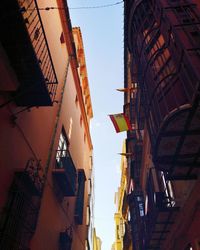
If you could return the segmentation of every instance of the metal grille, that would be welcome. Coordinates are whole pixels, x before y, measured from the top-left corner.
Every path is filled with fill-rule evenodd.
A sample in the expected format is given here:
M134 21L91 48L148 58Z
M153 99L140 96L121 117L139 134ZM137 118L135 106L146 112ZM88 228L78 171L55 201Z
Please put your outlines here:
M27 180L27 175L16 173L10 190L8 198L7 203L1 215L0 224L0 249L7 250L29 250L29 243L32 236L35 230L37 221L40 204L40 197L34 193L33 195L32 183L29 183L30 179ZM31 184L30 186L27 184Z
M54 100L56 94L57 84L58 83L50 52L47 41L44 28L42 24L42 22L40 14L36 0L18 0L19 6L20 6L20 10L23 16L24 21L26 25L30 38L31 41L42 72L44 76L45 82L52 101Z
M131 218L131 228L133 244L133 248L137 250L144 250L144 229L145 231L144 224L144 217L145 219L144 212L144 204L143 193L139 190L134 190L129 196L129 203Z

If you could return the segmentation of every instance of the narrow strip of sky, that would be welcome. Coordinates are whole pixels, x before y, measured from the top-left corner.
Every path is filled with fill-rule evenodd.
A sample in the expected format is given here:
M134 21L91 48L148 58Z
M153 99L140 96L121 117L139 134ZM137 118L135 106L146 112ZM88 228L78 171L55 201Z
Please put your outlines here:
M106 8L78 9L70 9L70 13L72 24L81 28L85 52L87 68L92 102L94 114L91 131L94 149L95 186L95 224L97 235L103 240L102 250L110 250L115 237L114 224L114 214L116 210L114 203L114 194L117 190L120 180L120 164L121 156L117 153L121 153L123 141L125 134L121 133L117 134L109 118L108 114L123 113L123 93L116 91L117 88L123 88L123 3L115 4L120 1L106 1L98 0L94 1L88 0L68 0L68 4L69 8L81 6L98 6L116 4Z

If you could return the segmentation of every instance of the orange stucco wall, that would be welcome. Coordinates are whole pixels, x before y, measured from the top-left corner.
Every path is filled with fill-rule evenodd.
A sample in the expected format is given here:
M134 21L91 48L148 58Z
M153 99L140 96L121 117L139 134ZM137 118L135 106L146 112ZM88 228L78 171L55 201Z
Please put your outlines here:
M45 187L36 231L31 241L31 250L53 250L58 249L58 245L59 233L65 230L69 225L73 224L73 239L72 250L85 249L85 240L87 236L86 215L86 207L88 204L88 194L87 184L90 173L89 169L92 152L91 146L85 137L86 129L84 122L80 123L80 118L83 112L80 106L80 99L76 105L75 101L77 94L77 83L75 84L74 76L71 65L68 70L66 79L66 75L68 60L68 45L60 43L60 36L63 29L58 10L52 10L50 11L41 11L41 15L51 54L59 83L56 96L57 103L50 107L31 108L30 111L24 111L17 115L15 121L12 118L12 114L21 110L22 108L16 107L13 102L0 110L0 155L0 169L1 173L0 178L0 213L3 209L7 198L8 191L12 181L14 173L16 169L24 169L28 159L36 156L40 160L43 169L46 165L50 153L51 157L46 185ZM54 167L55 161L55 155L62 127L64 127L70 143L69 148L73 161L77 169L82 168L85 170L86 177L83 225L78 226L74 224L74 215L75 197L65 198L62 202L58 201L54 191L51 171ZM49 151L56 122L56 117L61 97L61 91L66 80L66 85L61 112L54 140L52 153ZM39 7L47 7L45 0L38 0ZM58 1L50 0L47 6L56 6ZM9 69L7 69L5 76L9 75ZM1 100L2 103L7 99L3 97Z

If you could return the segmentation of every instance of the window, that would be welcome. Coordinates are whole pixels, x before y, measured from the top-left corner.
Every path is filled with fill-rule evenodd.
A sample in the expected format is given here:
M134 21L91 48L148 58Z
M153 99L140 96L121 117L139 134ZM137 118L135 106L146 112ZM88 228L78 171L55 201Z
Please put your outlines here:
M140 216L141 217L145 216L144 215L144 209L143 198L140 196L137 197L138 204Z
M83 216L84 200L85 184L86 178L85 173L83 169L79 169L78 172L78 188L76 200L75 211L75 220L77 224L81 225L83 222Z
M148 209L148 195L146 195L145 198L145 215L147 215Z
M65 157L69 155L68 149L69 145L69 143L65 132L63 128L62 131L60 135L58 146L58 148L56 154L56 163L58 168L60 164L60 162L62 157Z
M15 250L24 249L29 249L29 244L32 237L35 231L38 215L40 204L40 195L34 187L33 189L33 184L29 177L27 173L23 172L16 172L13 182L10 189L8 199L4 211L1 215L0 222L0 249L10 250L9 249Z
M54 180L54 186L56 194L56 197L60 200L58 201L62 201L63 197L68 196L75 196L76 191L76 187L77 175L76 168L70 154L69 149L69 143L66 135L64 129L62 129L60 136L56 153L56 157L55 166L53 170L52 169L52 173Z
M93 166L93 156L90 156L89 169L92 170Z
M173 189L172 184L170 180L166 180L164 172L161 171L160 173L161 177L162 184L164 191L166 199L166 201L165 201L167 206L170 207L176 206L175 205L175 201Z
M87 206L86 215L86 225L89 226L90 224L90 208L91 207Z
M120 238L119 229L119 225L116 226L117 230L116 228L117 237L118 241Z
M92 191L92 180L90 179L88 179L88 195L91 195Z

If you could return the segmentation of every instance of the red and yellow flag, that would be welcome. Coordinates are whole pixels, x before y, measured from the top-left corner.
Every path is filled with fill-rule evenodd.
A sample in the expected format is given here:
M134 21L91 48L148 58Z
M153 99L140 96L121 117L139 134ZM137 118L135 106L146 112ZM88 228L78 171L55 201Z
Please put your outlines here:
M114 126L117 133L125 131L132 130L131 125L128 118L125 114L121 113L117 114L109 115L111 120L112 121Z

